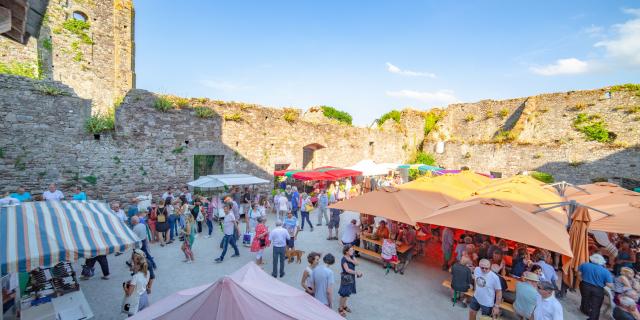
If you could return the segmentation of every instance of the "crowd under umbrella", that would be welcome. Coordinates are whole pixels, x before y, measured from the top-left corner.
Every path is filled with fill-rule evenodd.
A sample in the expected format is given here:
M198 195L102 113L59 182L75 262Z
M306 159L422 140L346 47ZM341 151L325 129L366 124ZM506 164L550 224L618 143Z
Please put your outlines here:
M487 198L478 198L465 201L439 209L418 222L467 230L483 234L487 234L546 249L568 256L573 256L569 236L564 226L555 220L544 216L534 215L529 211L519 207L518 203L503 200Z
M99 255L106 255L116 252L123 252L132 247L140 241L130 228L120 221L111 211L107 203L99 201L49 201L45 202L24 202L16 206L0 207L0 261L2 274L13 272L28 272L37 267L50 267L64 261L73 262L83 258L90 258Z

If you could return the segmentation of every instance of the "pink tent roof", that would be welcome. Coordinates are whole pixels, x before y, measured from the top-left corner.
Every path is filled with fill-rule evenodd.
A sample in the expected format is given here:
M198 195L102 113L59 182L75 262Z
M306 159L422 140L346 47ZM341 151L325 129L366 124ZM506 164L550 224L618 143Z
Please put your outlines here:
M183 290L154 303L130 319L232 319L236 320L251 319L300 319L319 320L344 319L337 313L306 293L275 279L251 262L232 274L223 277L214 283Z

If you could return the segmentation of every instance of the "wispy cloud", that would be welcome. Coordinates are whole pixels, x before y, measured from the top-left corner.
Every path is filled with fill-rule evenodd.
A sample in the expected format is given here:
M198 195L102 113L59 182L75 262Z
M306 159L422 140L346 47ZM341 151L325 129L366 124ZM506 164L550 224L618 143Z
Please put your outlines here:
M592 23L592 25L583 29L582 32L593 38L600 37L603 35L604 29L602 26L593 25Z
M445 105L459 101L452 90L440 90L433 92L429 92L409 90L401 90L397 91L386 91L387 96L399 98L406 98L415 100L431 105Z
M625 22L626 23L614 25L615 33L614 38L597 42L594 46L606 48L605 49L608 55L624 64L629 64L637 66L640 66L640 9L624 9L623 11L626 13L634 16L634 18Z
M200 82L202 86L220 91L224 91L227 92L240 90L245 88L246 87L242 86L232 83L226 81L206 80L201 80Z
M422 72L413 71L400 69L400 68L388 62L387 61L386 65L389 72L406 76L421 77L436 78L436 76L434 73Z
M576 58L568 58L566 59L559 59L554 63L546 66L530 67L530 71L536 74L546 76L564 75L575 74L579 74L584 73L589 71L589 63L585 61L580 60Z

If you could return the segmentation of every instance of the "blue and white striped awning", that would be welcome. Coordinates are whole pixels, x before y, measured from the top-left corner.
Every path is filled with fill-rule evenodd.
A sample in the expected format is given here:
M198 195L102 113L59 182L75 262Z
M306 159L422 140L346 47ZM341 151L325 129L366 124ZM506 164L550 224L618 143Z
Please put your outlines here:
M85 258L112 253L118 251L125 251L139 241L134 233L113 214L106 203L97 201L54 201L50 202L24 202L17 206L0 207L0 260L2 273L30 271L38 267L50 267L62 261L75 261L81 258Z

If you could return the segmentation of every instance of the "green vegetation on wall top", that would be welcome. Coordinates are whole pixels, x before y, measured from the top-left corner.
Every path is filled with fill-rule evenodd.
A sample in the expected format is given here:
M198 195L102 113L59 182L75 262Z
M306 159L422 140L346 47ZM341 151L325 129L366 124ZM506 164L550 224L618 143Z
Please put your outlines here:
M292 108L284 108L284 112L283 117L284 120L290 123L292 123L298 120L299 116L299 110Z
M199 106L200 107L195 107L194 110L195 112L197 117L202 118L213 118L215 115L215 111L209 107Z
M422 114L425 122L424 127L424 132L425 138L435 127L438 122L444 117L445 113L445 111L438 109L433 109L429 111Z
M383 125L387 120L392 119L395 123L400 123L402 112L397 110L392 110L384 114L377 120L376 121L379 127Z
M330 106L320 106L324 116L330 119L334 119L340 122L350 125L352 124L352 117L349 113L339 110L336 109Z
M154 108L159 111L164 112L166 112L170 110L175 108L174 104L166 98L161 96L158 96L154 102Z
M624 91L630 91L635 93L635 95L640 96L640 84L626 83L628 84L616 85L612 86L610 90L611 92Z

